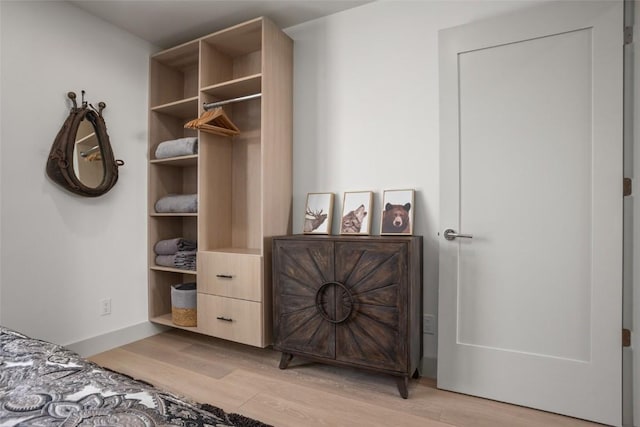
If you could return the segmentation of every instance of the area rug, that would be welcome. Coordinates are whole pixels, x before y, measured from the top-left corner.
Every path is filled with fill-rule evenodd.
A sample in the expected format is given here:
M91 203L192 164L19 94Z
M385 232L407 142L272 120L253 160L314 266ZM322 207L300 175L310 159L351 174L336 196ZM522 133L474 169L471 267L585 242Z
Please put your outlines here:
M220 427L272 427L274 426L244 416L236 413L228 413L220 408L210 404L202 403L194 403L193 405L203 412L208 413L201 417L196 414L191 414L187 418L188 423L183 424L183 419L176 420L180 426L197 427L207 427L211 426ZM126 374L104 367L102 368L127 378L135 382L143 384L148 387L155 388L152 384L146 381L134 378ZM183 407L182 413L185 413ZM212 425L211 421L215 422Z
M205 410L213 414L217 417L226 421L230 426L247 427L274 427L272 426L253 419L234 413L226 413L221 409L211 405L207 404L201 404L201 409Z

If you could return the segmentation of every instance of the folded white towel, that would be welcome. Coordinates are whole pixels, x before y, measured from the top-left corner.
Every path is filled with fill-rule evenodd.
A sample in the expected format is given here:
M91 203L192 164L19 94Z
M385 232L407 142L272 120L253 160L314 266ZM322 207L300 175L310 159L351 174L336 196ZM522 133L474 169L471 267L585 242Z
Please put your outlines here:
M158 200L155 205L155 209L157 213L197 213L197 194L186 194L182 195L169 195Z
M156 149L155 155L156 159L168 158L196 154L198 153L198 137L185 137L161 142Z
M170 255L174 254L179 251L191 251L197 249L197 242L179 237L178 238L168 239L158 241L154 246L154 252L158 255Z

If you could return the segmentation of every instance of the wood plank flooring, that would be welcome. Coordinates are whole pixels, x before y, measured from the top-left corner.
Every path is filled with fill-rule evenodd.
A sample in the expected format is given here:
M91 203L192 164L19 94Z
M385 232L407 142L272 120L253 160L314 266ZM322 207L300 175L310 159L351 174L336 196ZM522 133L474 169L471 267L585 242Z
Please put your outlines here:
M470 396L438 390L433 379L410 380L409 399L400 398L394 377L357 370L317 364L295 358L286 370L278 369L280 354L270 349L260 349L179 330L172 330L94 356L89 359L101 365L151 383L156 386L202 403L207 403L277 426L360 426L481 427L594 426L598 424Z

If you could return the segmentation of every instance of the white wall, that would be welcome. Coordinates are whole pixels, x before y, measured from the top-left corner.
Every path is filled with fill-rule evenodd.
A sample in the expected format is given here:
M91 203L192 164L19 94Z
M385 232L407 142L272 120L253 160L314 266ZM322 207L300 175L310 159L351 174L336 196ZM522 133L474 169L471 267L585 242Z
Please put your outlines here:
M343 192L357 190L371 190L375 191L372 234L379 234L382 190L412 188L416 189L414 234L424 235L424 314L437 314L438 273L439 181L439 123L438 30L530 5L526 2L428 1L380 1L290 28L285 31L294 39L294 211L293 231L301 233L306 192L336 192L333 233L338 234ZM425 335L425 375L435 376L436 335Z
M0 228L2 245L0 259L0 280L2 293L0 323L31 335L65 345L147 322L146 227L146 165L148 85L148 57L155 49L149 44L65 2L17 2L1 1L1 70L0 87L1 95ZM52 142L69 112L70 103L66 97L68 90L80 94L81 89L87 90L87 100L95 105L102 100L108 105L103 114L116 157L127 162L119 171L119 181L109 193L98 198L83 198L67 192L52 182L45 174L45 165ZM112 298L112 315L99 316L99 299Z

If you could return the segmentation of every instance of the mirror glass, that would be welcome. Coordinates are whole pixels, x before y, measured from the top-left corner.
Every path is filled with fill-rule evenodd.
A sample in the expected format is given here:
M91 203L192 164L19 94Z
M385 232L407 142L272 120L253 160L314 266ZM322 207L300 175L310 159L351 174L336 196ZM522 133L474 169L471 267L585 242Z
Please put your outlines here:
M94 125L85 117L80 123L75 137L75 141L73 157L73 166L75 174L79 181L84 185L90 188L96 188L103 182L105 170L104 163L104 156L99 143Z

